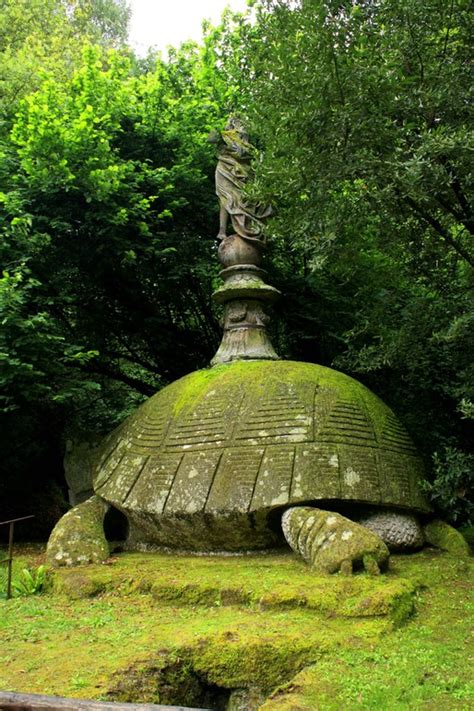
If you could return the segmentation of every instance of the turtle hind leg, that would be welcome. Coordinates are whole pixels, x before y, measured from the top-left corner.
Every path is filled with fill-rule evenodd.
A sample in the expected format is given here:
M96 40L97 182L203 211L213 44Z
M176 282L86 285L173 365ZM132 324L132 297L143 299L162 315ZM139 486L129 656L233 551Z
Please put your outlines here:
M399 552L411 549L421 548L424 543L446 551L452 555L463 558L470 555L470 548L461 533L444 521L436 519L422 526L415 515L406 512L390 511L381 511L370 514L357 522L380 536L390 550Z
M105 515L110 505L96 495L70 510L58 521L51 534L48 542L46 552L48 560L52 566L71 566L89 563L96 563L101 562L109 556L109 545L105 537L103 524Z
M367 528L378 535L386 544L391 551L399 551L399 552L421 548L424 542L424 535L422 527L415 515L411 513L387 510L385 511L377 511L365 516L357 522Z
M293 507L284 513L282 519L282 528L286 539L292 549L301 556L316 570L326 573L337 573L350 574L353 567L364 567L371 574L378 574L387 563L389 556L389 550L379 536L339 514L310 507Z

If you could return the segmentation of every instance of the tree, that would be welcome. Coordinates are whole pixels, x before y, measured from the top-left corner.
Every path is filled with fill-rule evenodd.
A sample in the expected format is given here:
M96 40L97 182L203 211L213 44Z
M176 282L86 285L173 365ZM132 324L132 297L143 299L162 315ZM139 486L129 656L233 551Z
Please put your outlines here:
M236 108L247 115L264 151L256 165L255 194L275 205L277 213L271 227L273 244L286 252L274 262L284 290L293 294L283 308L290 328L283 328L282 344L288 354L338 366L362 378L399 411L427 457L437 451L438 462L450 460L442 452L468 448L467 417L472 410L474 375L472 367L472 290L474 254L472 247L472 135L469 4L463 0L430 3L429 13L422 0L362 0L355 2L268 0L257 4L257 22L237 29L235 24L222 30L222 44L229 57L222 71L241 87Z
M45 76L60 82L64 77L69 76L80 57L83 45L88 42L99 43L105 47L122 45L126 40L130 11L125 0L0 0L0 120L5 121L7 130L22 97L38 88Z
M136 64L122 53L86 47L82 64L61 82L46 77L38 90L24 99L12 129L0 180L3 209L0 219L2 264L7 265L0 284L2 405L10 423L25 421L33 409L48 414L61 434L65 418L68 424L107 431L144 397L165 383L207 362L217 346L218 328L211 306L214 274L214 228L217 207L213 189L214 152L207 140L208 132L223 120L212 90L208 89L199 51L190 44L165 63L156 57L153 70L142 74Z
M4 419L2 446L6 470L23 472L20 483L38 481L39 442L47 440L54 468L66 425L108 430L144 398L169 381L208 362L220 335L210 297L216 277L215 234L218 213L213 187L214 155L206 136L234 110L246 116L260 152L249 197L274 203L275 216L269 227L268 279L285 293L273 332L281 355L336 366L363 380L399 413L428 460L433 459L432 494L453 518L466 521L470 456L467 426L473 410L472 330L472 169L469 160L472 141L468 110L468 8L465 0L434 1L428 13L420 0L296 1L266 0L255 5L256 21L227 12L220 28L207 27L203 48L188 43L163 62L156 54L139 61L125 49L107 49L122 40L126 19L124 2L47 0L43 5L31 3L17 33L12 21L1 61L10 71L0 133L0 257L5 270L0 285L0 350ZM30 66L27 48L36 35L42 39ZM4 2L11 19L17 18L15 2ZM84 44L83 33L96 42Z

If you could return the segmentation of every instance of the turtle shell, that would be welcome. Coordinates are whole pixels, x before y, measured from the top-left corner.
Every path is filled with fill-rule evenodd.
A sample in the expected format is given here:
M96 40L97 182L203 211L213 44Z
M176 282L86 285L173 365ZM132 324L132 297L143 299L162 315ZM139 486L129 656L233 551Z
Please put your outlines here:
M225 549L258 548L278 543L280 534L271 513L294 504L325 502L349 502L422 512L430 510L419 486L424 467L405 429L387 406L362 384L337 371L313 364L287 361L242 361L192 373L162 389L145 403L105 440L93 483L96 493L126 514L132 526L132 540L197 549Z

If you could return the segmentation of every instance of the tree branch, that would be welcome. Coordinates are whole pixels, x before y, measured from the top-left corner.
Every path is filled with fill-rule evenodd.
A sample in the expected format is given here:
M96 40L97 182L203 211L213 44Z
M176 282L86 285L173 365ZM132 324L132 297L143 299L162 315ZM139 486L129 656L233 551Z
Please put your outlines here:
M132 376L129 376L121 372L103 364L95 363L85 364L73 366L86 373L93 374L102 375L125 384L137 391L145 395L149 396L153 395L156 391L154 387Z
M450 34L451 26L451 22L453 13L454 5L454 0L451 0L451 3L449 13L449 18L447 23L446 32L444 40L444 44L442 54L441 54L439 66L441 67L445 59L447 51L447 47Z
M465 218L460 220L466 229L472 234L474 234L474 223L470 206L462 190L460 182L458 178L453 175L450 185L457 198L459 204L464 212Z
M431 215L425 210L409 196L406 196L402 199L426 222L461 256L472 266L474 267L474 259L449 233L441 224L438 220Z
M457 222L463 223L463 217L457 209L446 200L443 196L437 194L433 197L439 204L447 212L455 218Z

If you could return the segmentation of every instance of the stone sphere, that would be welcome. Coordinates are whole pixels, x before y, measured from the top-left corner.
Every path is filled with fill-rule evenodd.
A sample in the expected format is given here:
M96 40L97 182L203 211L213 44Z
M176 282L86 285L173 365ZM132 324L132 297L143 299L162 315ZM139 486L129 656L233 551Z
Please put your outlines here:
M287 361L240 361L192 373L162 389L145 403L105 440L95 475L95 492L126 514L137 542L200 550L243 550L277 545L281 540L281 513L291 505L314 504L337 510L338 505L358 507L369 506L418 512L430 511L419 486L424 467L405 429L387 406L362 384L339 372L318 365Z
M257 242L254 243L235 234L225 237L221 242L218 249L218 256L221 264L226 268L239 265L250 265L259 266L262 260L261 251Z

